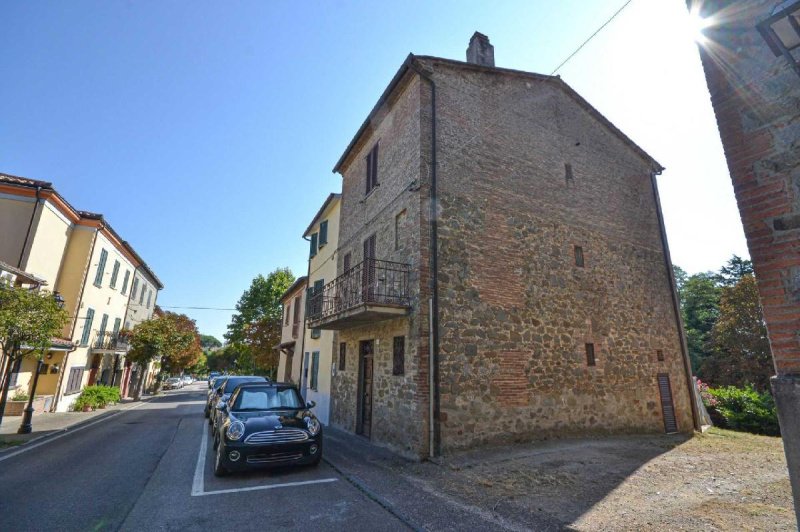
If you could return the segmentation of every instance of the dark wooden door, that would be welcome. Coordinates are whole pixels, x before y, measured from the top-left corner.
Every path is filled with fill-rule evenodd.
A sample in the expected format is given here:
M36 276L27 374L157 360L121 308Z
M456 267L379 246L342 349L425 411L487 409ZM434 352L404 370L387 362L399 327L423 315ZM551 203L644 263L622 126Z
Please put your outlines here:
M373 379L373 359L374 345L373 340L360 341L360 367L359 400L359 411L357 433L361 434L369 438L371 433Z
M658 384L664 422L666 433L673 433L678 432L678 428L670 382L669 375L665 373L660 373L658 376Z

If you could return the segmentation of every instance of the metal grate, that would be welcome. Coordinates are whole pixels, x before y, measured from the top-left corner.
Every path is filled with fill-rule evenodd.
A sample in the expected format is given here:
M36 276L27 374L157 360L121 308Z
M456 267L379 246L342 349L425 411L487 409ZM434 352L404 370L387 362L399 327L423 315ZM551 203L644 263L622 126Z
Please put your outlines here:
M304 455L301 453L276 453L272 454L262 454L247 456L247 463L266 463L290 461L301 459Z
M661 373L657 375L658 381L659 391L662 407L662 411L666 433L674 433L678 432L678 428L670 382L669 375L665 373Z
M271 431L264 431L251 434L245 439L245 443L251 445L275 444L280 443L293 443L305 441L309 438L308 434L304 431L300 429L289 428Z

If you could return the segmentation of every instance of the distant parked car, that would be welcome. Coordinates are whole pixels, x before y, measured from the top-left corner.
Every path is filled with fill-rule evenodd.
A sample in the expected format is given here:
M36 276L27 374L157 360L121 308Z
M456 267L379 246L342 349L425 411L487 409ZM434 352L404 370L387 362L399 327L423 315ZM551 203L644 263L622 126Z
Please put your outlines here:
M208 385L209 389L211 389L213 380L221 375L221 373L219 372L214 371L209 373L208 380Z
M292 384L270 383L250 383L238 385L228 402L220 402L217 410L219 414L218 428L214 434L214 446L215 451L214 472L215 476L222 476L230 472L262 467L309 464L317 465L322 457L323 438L321 425L311 410L315 406L314 402L304 403L296 387Z
M204 411L204 416L208 419L210 416L210 411L212 403L212 399L216 396L217 388L222 385L226 377L226 376L219 375L210 379L209 384L209 390L207 396L206 405Z
M177 377L171 377L166 380L163 385L163 389L167 390L174 389L179 389L183 387L183 383L181 379Z
M241 384L252 382L268 382L267 378L260 376L228 376L217 385L215 394L211 397L211 403L209 407L210 416L209 421L213 429L216 425L217 418L216 411L216 406L219 401L223 402L228 401L232 392Z
M194 381L194 379L189 375L184 375L182 378L182 383L183 381L184 385L189 385L193 383Z

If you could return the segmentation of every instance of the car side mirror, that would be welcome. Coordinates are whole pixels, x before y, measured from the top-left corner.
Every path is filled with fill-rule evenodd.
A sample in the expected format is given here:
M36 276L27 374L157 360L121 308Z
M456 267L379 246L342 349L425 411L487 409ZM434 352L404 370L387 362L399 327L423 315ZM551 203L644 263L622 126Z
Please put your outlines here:
M217 395L221 397L223 394L223 393L222 389L217 389L216 392Z
M315 401L309 401L306 403L306 407L309 409L314 408L316 405Z

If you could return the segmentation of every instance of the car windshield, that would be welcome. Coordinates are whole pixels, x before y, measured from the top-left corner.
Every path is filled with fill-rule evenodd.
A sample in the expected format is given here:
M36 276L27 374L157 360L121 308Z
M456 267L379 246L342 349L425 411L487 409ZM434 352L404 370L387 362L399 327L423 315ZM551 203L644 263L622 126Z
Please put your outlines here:
M166 381L169 382L177 382L180 380L177 378L170 378Z
M224 387L224 393L229 394L233 392L237 386L243 383L252 382L261 382L265 381L265 377L232 377L227 380Z
M296 389L292 387L283 387L272 386L268 387L245 387L240 390L236 398L233 409L237 411L250 410L265 410L298 409L303 408L303 404Z

